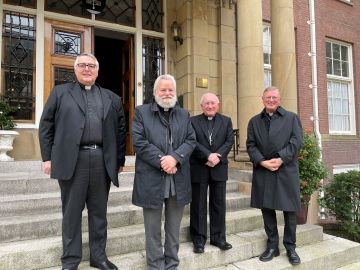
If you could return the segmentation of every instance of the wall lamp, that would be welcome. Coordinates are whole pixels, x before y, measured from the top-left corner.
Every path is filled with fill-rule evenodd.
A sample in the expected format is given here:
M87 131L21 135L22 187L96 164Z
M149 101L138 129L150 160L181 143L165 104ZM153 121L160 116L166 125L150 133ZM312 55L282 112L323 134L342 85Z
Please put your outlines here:
M181 36L181 28L179 24L175 21L174 21L171 26L171 27L173 34L173 38L176 44L177 47L178 42L181 46L183 43L183 38Z

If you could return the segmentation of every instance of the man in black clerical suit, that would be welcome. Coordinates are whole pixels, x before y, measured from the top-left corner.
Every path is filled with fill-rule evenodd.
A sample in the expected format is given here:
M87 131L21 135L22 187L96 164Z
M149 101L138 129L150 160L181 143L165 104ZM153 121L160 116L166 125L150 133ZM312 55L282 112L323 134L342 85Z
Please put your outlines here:
M116 270L116 266L108 260L105 252L107 236L107 221L106 217L108 196L111 182L118 187L118 174L122 171L125 161L125 138L126 134L124 113L121 100L116 94L95 84L99 68L99 64L95 56L89 53L83 53L76 58L74 68L77 82L69 83L55 86L52 90L46 104L40 121L39 136L44 172L53 178L58 180L61 192L63 218L62 225L63 254L61 258L62 264L62 269L77 269L82 257L82 235L81 230L82 212L86 203L88 211L90 262L90 266L105 270Z
M190 210L190 232L194 247L194 253L203 253L205 244L207 239L207 191L209 186L210 237L210 244L218 247L222 250L232 249L232 245L226 242L225 225L226 199L226 182L228 178L228 163L227 156L231 149L234 142L232 123L230 118L218 113L219 107L219 99L215 94L209 93L205 93L201 98L200 103L203 113L192 117L191 121L196 134L197 143L195 149L190 158L192 189L192 200Z

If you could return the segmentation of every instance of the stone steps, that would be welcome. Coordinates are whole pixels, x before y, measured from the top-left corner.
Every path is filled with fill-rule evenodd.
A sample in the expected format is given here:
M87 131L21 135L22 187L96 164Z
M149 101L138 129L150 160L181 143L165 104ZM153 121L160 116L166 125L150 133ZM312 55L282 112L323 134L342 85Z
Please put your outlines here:
M29 211L30 215L0 217L0 242L5 242L29 239L34 239L42 237L47 237L57 235L61 235L61 224L62 216L59 205L59 211L55 211L45 214L40 211ZM108 227L113 228L135 224L143 223L142 209L130 204L124 204L118 205L114 204L108 205ZM227 210L232 211L242 209L248 207L250 199L249 196L233 192L227 194ZM83 231L87 231L87 211L84 211L82 223L83 225ZM185 210L185 214L189 214L189 206L186 206ZM41 212L36 215L35 212Z
M215 247L208 244L205 247L205 252L202 254L194 254L192 250L193 246L191 242L185 242L180 244L179 256L180 260L179 270L188 270L205 269L209 267L213 267L219 265L228 264L240 260L246 260L253 257L265 247L266 243L266 237L262 229L257 230L228 234L227 239L233 246L233 248L227 251L222 251ZM146 269L145 252L144 250L137 251L120 255L110 256L109 259L117 265L121 269L126 270L139 269ZM304 225L298 227L298 244L305 245L321 241L322 235L322 231L321 227L312 225ZM88 262L84 261L79 265L79 270L87 270L94 269L90 267ZM55 266L50 268L45 268L48 270L56 270ZM280 225L281 230L284 228Z
M301 264L295 267L298 269L322 269L326 270L337 269L360 269L352 267L358 267L359 265L360 244L344 239L328 235L324 235L323 241L318 242L296 248L301 260ZM258 257L236 262L225 266L213 268L209 268L209 270L245 270L268 269L293 269L293 266L288 261L285 251L281 253L279 257L275 257L272 261L266 263L259 261Z
M61 230L61 204L58 183L41 172L41 161L26 161L24 162L0 162L0 269L8 270L27 269L59 269L62 251ZM227 230L227 239L234 248L225 252L207 243L204 254L194 254L189 235L189 206L186 207L181 227L180 240L181 241L179 254L181 263L178 269L186 270L207 269L229 270L236 269L287 269L292 267L288 262L284 252L272 261L267 263L261 263L257 257L264 251L266 244L266 238L260 209L249 209L250 199L249 193L251 186L251 171L241 171L237 169L229 169L229 180L227 184L227 212L226 216ZM107 253L110 259L121 269L146 269L145 252L144 248L145 242L142 209L131 204L132 186L134 174L134 158L130 156L127 160L128 165L124 173L120 174L120 188L111 187L108 208L108 232ZM349 270L360 269L360 244L339 238L322 234L322 227L311 225L300 225L297 231L298 252L302 259L302 264L296 267L300 269L334 269ZM87 211L83 211L83 260L78 269L91 269L88 262L89 256L87 226ZM282 213L278 211L279 232L282 236L283 226L283 220Z
M36 269L53 266L59 264L62 251L61 236L50 237L4 243L0 243L0 269ZM143 250L145 246L144 228L144 224L133 224L135 225L124 226L108 229L107 256L114 256ZM262 219L261 212L256 209L245 209L227 213L227 234L234 234L251 230L259 230L262 226ZM189 216L184 216L181 227L180 242L186 242L190 241L189 230ZM88 260L88 235L83 232L83 258Z
M4 195L0 195L0 209L1 217L10 216L14 216L36 214L44 214L48 213L61 212L61 204L59 187L57 187L58 191L35 193L16 194ZM131 204L132 192L132 184L128 183L127 185L121 186L119 188L112 186L110 190L108 205L113 206L124 204ZM227 192L237 192L239 186L237 181L229 180L227 186ZM17 184L13 182L10 182L8 189ZM53 182L48 178L48 186L52 186ZM1 183L4 180L0 180Z

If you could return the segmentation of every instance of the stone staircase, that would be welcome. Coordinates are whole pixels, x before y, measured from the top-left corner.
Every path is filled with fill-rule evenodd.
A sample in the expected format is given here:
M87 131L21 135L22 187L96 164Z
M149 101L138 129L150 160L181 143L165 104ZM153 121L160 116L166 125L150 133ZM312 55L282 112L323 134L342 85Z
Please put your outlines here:
M61 269L60 258L62 252L61 235L61 208L59 188L56 180L52 180L41 172L41 161L23 161L21 162L0 162L0 270L35 269ZM251 180L251 172L231 169L229 174L230 178L227 185L227 239L234 248L225 252L207 244L204 253L199 255L193 253L189 235L189 207L186 207L181 227L181 242L179 254L181 262L179 269L189 270L196 269L232 270L237 269L288 269L293 268L288 262L283 249L281 255L270 262L262 263L257 258L264 250L266 241L260 210L249 208L250 197L239 192L240 187ZM120 188L112 187L110 191L108 210L108 230L107 253L111 261L118 265L119 269L146 269L145 258L145 242L142 209L131 204L132 185L134 172L132 171L134 159L130 156L127 160L128 170L120 175ZM360 244L336 237L323 234L322 227L311 225L300 225L298 229L297 236L298 252L303 262L296 269L340 269L345 270L360 269ZM87 215L85 210L83 216L83 260L78 269L91 269L88 262L89 257L87 227ZM282 235L283 228L282 214L278 213L279 231Z

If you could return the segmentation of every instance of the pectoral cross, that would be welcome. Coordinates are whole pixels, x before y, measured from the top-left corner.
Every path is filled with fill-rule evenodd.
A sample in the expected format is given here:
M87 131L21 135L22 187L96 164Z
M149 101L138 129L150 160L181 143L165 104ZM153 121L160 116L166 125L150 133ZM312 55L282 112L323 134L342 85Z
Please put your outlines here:
M209 143L211 147L212 144L212 134L209 134Z

